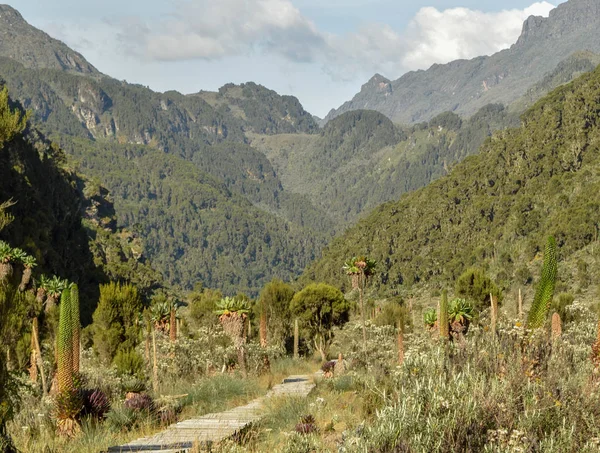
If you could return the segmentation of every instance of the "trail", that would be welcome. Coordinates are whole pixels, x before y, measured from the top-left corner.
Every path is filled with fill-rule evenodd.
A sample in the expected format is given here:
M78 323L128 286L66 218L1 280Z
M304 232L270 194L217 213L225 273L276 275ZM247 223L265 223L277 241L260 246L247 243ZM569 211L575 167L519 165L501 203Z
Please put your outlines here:
M110 447L107 451L111 453L131 452L144 453L157 452L180 453L187 452L195 445L207 445L221 441L231 437L258 421L265 416L264 403L268 398L289 396L300 397L306 397L315 387L312 376L306 375L295 375L287 377L281 384L276 385L264 396L254 400L246 405L237 407L227 411L209 414L200 417L179 422L152 436L139 439L121 446Z

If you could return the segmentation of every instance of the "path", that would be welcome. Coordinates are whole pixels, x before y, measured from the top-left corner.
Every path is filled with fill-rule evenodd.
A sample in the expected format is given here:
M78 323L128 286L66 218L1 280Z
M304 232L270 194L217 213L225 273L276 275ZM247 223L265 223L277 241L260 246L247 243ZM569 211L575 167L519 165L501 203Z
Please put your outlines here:
M227 411L205 415L201 417L182 421L153 436L142 438L122 446L110 447L108 453L123 453L128 452L147 453L159 451L165 453L180 453L189 451L195 444L205 445L218 442L231 437L244 429L264 416L264 402L266 398L285 396L293 396L306 397L315 386L312 377L307 375L295 375L284 379L283 383L274 386L266 395L247 404Z

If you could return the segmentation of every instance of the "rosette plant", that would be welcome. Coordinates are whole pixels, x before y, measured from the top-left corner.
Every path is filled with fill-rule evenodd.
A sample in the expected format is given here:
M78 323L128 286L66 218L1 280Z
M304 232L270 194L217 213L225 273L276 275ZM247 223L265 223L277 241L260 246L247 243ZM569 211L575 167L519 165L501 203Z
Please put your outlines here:
M361 310L363 341L363 351L366 351L367 336L366 333L366 322L364 302L364 292L366 285L375 272L377 262L365 256L360 256L358 257L354 257L346 261L343 266L343 270L351 279L353 289L358 289L359 293L359 301Z
M19 288L20 291L25 291L29 285L31 278L33 269L37 264L35 258L29 255L25 255L21 261L24 267L20 285Z
M448 317L451 331L457 334L466 333L473 316L473 305L465 299L461 298L455 298L450 303L448 309Z
M237 349L238 359L238 363L243 373L246 374L245 351L245 345L246 341L245 332L246 332L245 325L248 314L250 311L250 307L246 301L238 298L225 297L216 304L215 314L219 315L219 319L225 332L231 339Z
M0 241L0 283L6 283L8 279L12 276L13 270L13 250L5 241Z

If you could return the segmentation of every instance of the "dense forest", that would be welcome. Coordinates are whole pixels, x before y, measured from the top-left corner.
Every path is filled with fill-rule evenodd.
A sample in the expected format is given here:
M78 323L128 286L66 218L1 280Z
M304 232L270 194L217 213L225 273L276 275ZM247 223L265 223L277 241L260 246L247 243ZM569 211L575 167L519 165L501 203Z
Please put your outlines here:
M315 205L329 213L336 221L338 231L352 223L359 217L384 202L397 199L404 193L417 189L446 174L455 163L478 152L479 147L492 132L518 123L518 115L511 113L501 105L491 104L483 108L471 118L464 120L454 113L448 112L439 115L430 121L409 127L395 125L383 115L374 111L359 110L343 114L328 123L318 135L289 134L270 136L253 136L252 145L263 151L271 161L286 190L308 195Z
M582 284L590 283L588 273L593 259L577 253L589 247L593 253L600 223L598 190L600 127L599 123L600 72L599 68L569 84L559 88L541 100L523 115L521 127L497 132L483 146L478 155L469 157L454 167L450 174L396 201L382 205L336 240L324 251L324 256L307 270L303 279L324 279L330 282L339 281L340 267L346 257L358 250L368 254L381 263L380 273L375 277L375 287L393 292L420 283L437 283L454 280L468 267L475 264L488 268L499 282L521 281L526 282L531 278L526 267L538 258L546 235L556 236L561 260L576 259L577 279Z

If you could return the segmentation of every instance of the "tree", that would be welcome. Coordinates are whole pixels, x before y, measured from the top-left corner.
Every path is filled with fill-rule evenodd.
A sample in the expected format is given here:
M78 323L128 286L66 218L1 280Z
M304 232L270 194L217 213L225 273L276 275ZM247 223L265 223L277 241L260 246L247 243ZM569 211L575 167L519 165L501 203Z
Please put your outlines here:
M110 364L119 349L126 351L134 348L139 341L141 326L138 320L143 308L142 300L137 290L133 285L112 282L100 286L100 296L98 306L93 315L93 322L92 327L94 347L103 361Z
M363 341L363 351L366 352L367 335L366 334L366 319L364 303L364 291L367 283L375 272L376 262L364 256L360 257L354 257L344 263L343 270L351 277L353 289L358 289L359 293L359 301L361 310Z
M469 268L459 277L456 283L455 290L457 296L471 300L474 304L474 309L481 310L488 306L490 294L498 298L499 303L502 298L502 293L499 287L487 276L483 270L476 268Z
M247 316L250 311L248 302L242 298L238 298L224 297L217 305L216 315L217 314L225 332L230 338L236 347L238 355L238 364L244 375L247 374L245 357L246 329L245 330Z
M299 318L304 333L312 342L315 349L320 353L322 361L326 360L328 350L333 340L333 327L344 325L349 319L349 315L352 308L351 302L347 301L340 290L324 283L309 285L295 295L290 304L290 312Z
M10 102L8 94L8 90L5 86L0 92L0 149L2 149L3 145L11 140L25 129L28 117L27 113L23 113L19 108L11 108Z
M279 279L274 279L266 284L260 293L258 306L260 311L261 327L261 343L268 343L285 344L287 339L291 337L293 322L293 318L290 312L290 303L295 293L292 287L288 284Z

